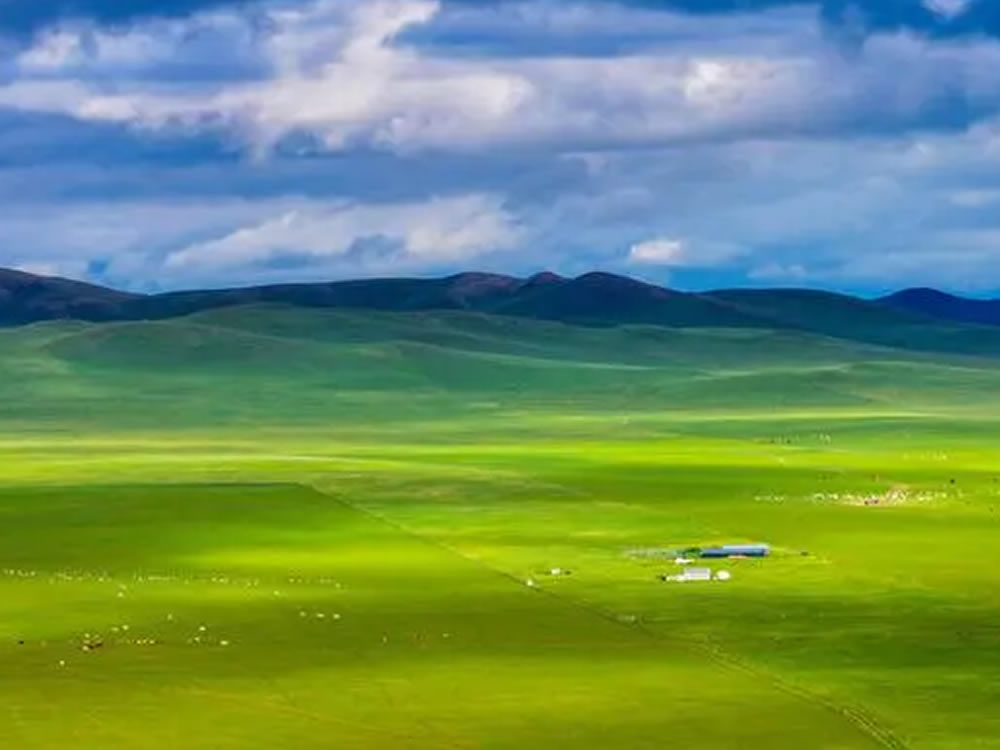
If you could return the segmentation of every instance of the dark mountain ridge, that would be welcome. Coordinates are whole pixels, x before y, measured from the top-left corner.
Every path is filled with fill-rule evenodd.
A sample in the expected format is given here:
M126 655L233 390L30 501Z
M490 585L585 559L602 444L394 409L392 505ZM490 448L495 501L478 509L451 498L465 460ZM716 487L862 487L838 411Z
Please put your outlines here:
M545 272L526 278L488 273L463 273L441 278L389 278L143 294L128 293L81 282L0 269L0 326L15 326L48 320L71 319L93 322L163 320L220 308L271 302L299 307L364 309L394 312L448 310L477 312L593 326L640 325L699 328L761 328L804 331L889 346L940 351L1000 353L1000 301L970 300L930 290L909 290L874 301L843 294L807 289L737 289L698 293L673 290L623 276L594 271L572 279Z
M911 288L881 298L879 302L897 309L915 312L946 320L987 325L1000 325L1000 299L971 299L928 288Z
M57 319L73 319L95 321L119 320L128 303L138 300L141 296L81 282L55 277L48 277L7 269L0 269L0 325L7 326Z
M147 295L125 293L80 282L9 271L0 276L0 325L17 325L29 322L66 318L98 322L118 320L166 319L222 307L263 303L278 303L307 307L371 309L387 311L464 310L597 325L640 323L680 326L763 326L766 322L705 295L675 291L621 276L596 272L570 279L546 272L524 279L506 275L470 272L437 279L391 278L186 291Z

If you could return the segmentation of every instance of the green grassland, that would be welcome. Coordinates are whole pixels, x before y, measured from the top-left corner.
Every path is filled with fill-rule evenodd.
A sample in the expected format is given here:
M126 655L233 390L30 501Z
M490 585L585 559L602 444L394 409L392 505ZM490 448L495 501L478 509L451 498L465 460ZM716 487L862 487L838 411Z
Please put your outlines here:
M580 327L462 313L377 314L262 307L212 311L165 323L50 323L0 331L0 734L10 748L707 748L1000 748L1000 405L998 360L888 348L790 331ZM658 576L675 572L671 549L730 540L773 544L772 558L715 563L733 574L730 582L664 583Z

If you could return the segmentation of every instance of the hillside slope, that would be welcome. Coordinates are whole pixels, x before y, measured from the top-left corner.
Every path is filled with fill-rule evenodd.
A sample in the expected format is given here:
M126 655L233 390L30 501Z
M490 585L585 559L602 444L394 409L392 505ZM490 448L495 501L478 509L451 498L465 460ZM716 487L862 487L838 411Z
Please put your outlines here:
M922 312L898 309L847 295L808 289L738 289L712 292L703 296L729 305L744 314L771 321L775 328L789 328L878 345L909 350L992 356L1000 355L1000 328L941 320Z
M20 325L44 320L71 319L100 321L120 319L126 312L129 303L141 299L140 296L66 279L39 276L14 270L0 269L0 326Z
M894 309L928 316L943 320L986 325L1000 326L1000 300L989 300L971 299L948 294L934 289L922 288L914 288L901 291L877 300L880 304Z
M30 432L41 429L191 426L309 424L328 429L358 419L372 423L438 422L460 418L514 419L525 409L542 406L564 412L586 409L616 413L793 408L932 408L945 403L991 409L999 365L995 360L894 350L795 330L676 328L653 326L591 327L458 311L404 313L313 309L266 305L212 310L173 320L103 323L49 322L0 331L0 397L5 405L0 431Z
M438 279L379 279L308 284L293 284L146 295L125 293L68 280L34 276L20 272L4 271L0 273L0 326L14 326L49 320L79 320L92 322L165 321L212 311L270 305L376 313L465 312L593 327L652 326L672 328L739 329L800 331L862 343L910 350L1000 357L1000 326L984 325L994 321L993 303L965 300L927 291L910 292L875 302L846 295L805 289L743 289L698 293L682 292L607 273L591 273L572 279L544 273L525 279L487 273L466 273ZM365 328L369 324L355 317L350 325ZM422 334L411 327L407 335L419 340ZM546 345L560 347L558 339L550 339Z

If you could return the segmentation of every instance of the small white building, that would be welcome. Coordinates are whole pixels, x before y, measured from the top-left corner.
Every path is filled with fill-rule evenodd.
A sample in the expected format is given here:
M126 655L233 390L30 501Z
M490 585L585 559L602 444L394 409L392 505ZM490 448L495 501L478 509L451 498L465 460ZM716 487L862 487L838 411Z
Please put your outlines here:
M680 578L685 581L708 581L712 580L712 570L708 568L694 567L686 567Z

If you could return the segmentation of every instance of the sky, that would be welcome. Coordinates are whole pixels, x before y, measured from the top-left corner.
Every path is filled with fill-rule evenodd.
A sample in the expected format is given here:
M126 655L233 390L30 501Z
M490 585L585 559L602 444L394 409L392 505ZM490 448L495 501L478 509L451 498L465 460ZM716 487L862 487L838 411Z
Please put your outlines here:
M869 295L909 286L931 286L978 295L998 294L1000 278L1000 2L990 0L116 0L0 0L0 265L142 291L385 276L436 276L470 269L525 275L546 269L571 276L599 269L686 289L744 286L808 286Z

